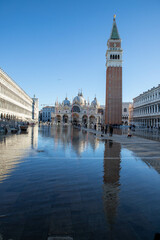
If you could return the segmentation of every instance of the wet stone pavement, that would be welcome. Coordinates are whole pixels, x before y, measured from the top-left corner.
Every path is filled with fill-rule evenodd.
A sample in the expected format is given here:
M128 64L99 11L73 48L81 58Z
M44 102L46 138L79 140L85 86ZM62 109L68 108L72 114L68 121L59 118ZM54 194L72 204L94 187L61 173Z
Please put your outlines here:
M109 139L103 140L96 138L93 134L68 127L53 127L43 126L39 128L36 126L29 129L28 134L21 134L0 136L0 240L35 240L60 239L62 237L68 237L75 240L99 240L103 239L116 240L127 239L150 240L154 239L156 233L160 232L160 182L159 159L160 156L157 145L152 144L153 155L146 151L144 145L143 141L138 143L138 149L136 152L136 144L122 144ZM154 154L154 146L156 150Z

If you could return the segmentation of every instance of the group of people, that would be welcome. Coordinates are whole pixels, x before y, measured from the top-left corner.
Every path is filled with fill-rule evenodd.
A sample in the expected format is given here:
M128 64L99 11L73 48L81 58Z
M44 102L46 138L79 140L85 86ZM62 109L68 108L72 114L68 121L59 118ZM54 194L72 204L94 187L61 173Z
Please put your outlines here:
M104 134L108 134L107 133L109 130L109 135L112 136L113 132L113 126L111 124L107 125L107 123L104 127L102 124L101 128L101 132Z

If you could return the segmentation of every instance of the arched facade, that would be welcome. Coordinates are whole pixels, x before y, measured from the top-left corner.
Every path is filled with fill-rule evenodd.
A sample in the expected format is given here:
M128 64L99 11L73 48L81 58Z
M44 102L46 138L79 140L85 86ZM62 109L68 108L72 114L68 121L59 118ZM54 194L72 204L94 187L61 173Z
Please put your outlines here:
M1 119L5 120L9 120L14 119L15 115L17 120L31 121L33 120L37 121L39 112L38 109L38 98L30 98L24 91L24 90L17 85L1 68L0 71L0 121Z
M101 108L95 96L94 100L90 103L85 100L82 93L78 93L78 94L73 100L71 104L70 102L67 98L61 103L56 102L55 105L55 112L53 112L51 117L53 125L54 124L62 124L67 125L71 124L76 125L80 125L86 127L94 128L95 125L99 125L103 124L103 111L99 111L100 107Z

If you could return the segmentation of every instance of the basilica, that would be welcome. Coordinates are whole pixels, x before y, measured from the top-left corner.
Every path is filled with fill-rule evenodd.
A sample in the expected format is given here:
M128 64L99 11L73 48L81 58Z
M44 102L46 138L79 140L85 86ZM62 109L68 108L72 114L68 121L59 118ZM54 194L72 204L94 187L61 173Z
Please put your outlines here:
M96 124L96 128L97 127L104 123L103 122L103 117L104 107L100 106L98 102L96 96L94 99L91 103L87 102L83 96L83 95L82 91L77 93L79 94L74 98L72 102L69 101L67 97L66 97L62 103L57 102L56 100L54 111L51 112L51 119L53 124L71 124L84 126L93 128Z

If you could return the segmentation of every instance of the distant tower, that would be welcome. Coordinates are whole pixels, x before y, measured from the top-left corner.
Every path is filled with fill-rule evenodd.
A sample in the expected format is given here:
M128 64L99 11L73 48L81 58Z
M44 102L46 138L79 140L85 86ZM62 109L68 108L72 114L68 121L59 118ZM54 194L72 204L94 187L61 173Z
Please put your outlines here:
M115 19L116 16L114 14L113 24L110 38L107 43L107 47L108 47L106 54L106 95L105 114L105 124L121 124L122 122L122 55L121 40L118 31Z

